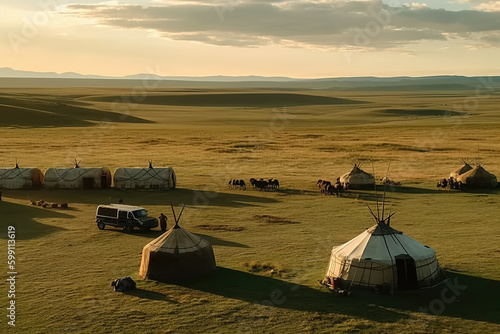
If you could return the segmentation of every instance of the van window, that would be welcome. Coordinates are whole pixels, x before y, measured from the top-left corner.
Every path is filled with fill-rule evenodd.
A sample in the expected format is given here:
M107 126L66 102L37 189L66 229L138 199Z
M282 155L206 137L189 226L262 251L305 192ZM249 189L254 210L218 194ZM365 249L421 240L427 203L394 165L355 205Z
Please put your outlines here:
M139 210L137 210L133 211L134 216L137 218L146 217L147 215L147 211L143 209Z
M117 211L117 209L105 207L99 207L98 210L98 215L100 215L110 217L116 217Z
M120 219L127 219L127 211L121 211L120 209L118 217Z

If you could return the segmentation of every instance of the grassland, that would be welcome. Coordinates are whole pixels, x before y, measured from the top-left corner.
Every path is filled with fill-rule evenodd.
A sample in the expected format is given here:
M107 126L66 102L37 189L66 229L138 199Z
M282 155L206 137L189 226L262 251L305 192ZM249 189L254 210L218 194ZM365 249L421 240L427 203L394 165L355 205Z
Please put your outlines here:
M451 333L499 333L500 250L499 191L454 192L437 189L434 183L459 165L459 158L480 156L487 170L500 175L499 95L496 91L478 100L473 91L454 92L364 92L153 89L142 95L128 88L11 89L0 90L0 167L13 166L17 157L21 166L42 168L70 166L74 159L82 160L81 166L146 166L148 158L157 166L174 166L179 181L175 191L59 190L4 190L0 205L2 246L5 242L7 226L17 227L17 329L25 333L95 332L100 333L270 332ZM319 178L332 180L351 168L352 161L364 161L364 168L383 178L390 162L389 178L403 182L403 188L388 188L387 207L394 212L393 226L436 250L441 264L451 278L467 288L440 312L422 311L442 298L443 286L419 294L379 295L357 289L350 298L331 295L317 283L325 273L331 247L347 241L373 224L365 204L374 205L374 191L353 191L345 198L320 196L314 182ZM161 232L125 234L114 229L97 230L94 219L96 205L121 200L146 207L152 214L167 213L172 224L168 203L187 204L180 225L212 242L219 268L212 278L178 285L137 279L142 247ZM228 190L229 178L278 177L283 189L275 192ZM115 293L109 285L112 279L129 275L138 282L138 290L127 294ZM70 209L63 211L29 206L29 199L70 203Z

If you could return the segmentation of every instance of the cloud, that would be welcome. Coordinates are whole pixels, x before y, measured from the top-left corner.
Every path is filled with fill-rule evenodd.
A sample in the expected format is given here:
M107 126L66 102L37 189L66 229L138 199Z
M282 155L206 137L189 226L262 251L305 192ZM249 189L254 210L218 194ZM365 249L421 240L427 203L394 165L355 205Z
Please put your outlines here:
M354 1L332 0L231 0L209 1L185 0L181 1L165 1L162 5L84 4L66 4L64 14L95 20L101 25L127 29L140 29L156 31L159 35L169 39L191 41L222 46L255 47L266 45L281 45L305 48L333 49L357 48L367 50L405 48L409 45L423 41L449 41L451 35L456 34L471 41L478 40L485 46L497 47L498 43L485 35L495 36L500 30L500 12L488 12L481 10L450 11L443 9L432 9L425 6L414 4L399 6L391 6L378 0ZM489 3L496 6L499 1Z
M483 3L482 3L475 7L478 10L490 12L499 12L500 10L500 1L489 1L491 2Z

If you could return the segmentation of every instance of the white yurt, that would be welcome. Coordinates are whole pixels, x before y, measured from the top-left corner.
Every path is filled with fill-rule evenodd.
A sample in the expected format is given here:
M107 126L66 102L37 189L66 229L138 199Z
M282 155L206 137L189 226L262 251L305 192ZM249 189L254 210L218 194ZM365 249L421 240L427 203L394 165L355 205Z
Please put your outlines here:
M172 167L161 167L159 168L153 167L151 161L148 168L117 168L114 173L114 187L118 189L175 189L176 185L176 175Z
M350 189L373 189L375 184L375 180L374 176L364 171L360 168L359 164L354 164L353 169L349 172L345 174L340 177L340 182L343 184L349 184Z
M44 177L42 172L37 168L20 168L16 162L15 168L0 168L0 188L9 189L37 188L42 187L44 182Z
M339 279L349 286L353 285L388 289L390 291L413 290L434 285L442 281L440 268L436 256L435 250L390 227L390 216L385 220L379 220L377 224L362 233L353 239L339 246L333 247L325 281L332 282Z
M76 163L74 168L50 168L45 171L45 187L48 188L71 189L82 189L105 188L109 188L111 185L111 173L109 169L105 167L98 167L88 168L80 167L78 163Z

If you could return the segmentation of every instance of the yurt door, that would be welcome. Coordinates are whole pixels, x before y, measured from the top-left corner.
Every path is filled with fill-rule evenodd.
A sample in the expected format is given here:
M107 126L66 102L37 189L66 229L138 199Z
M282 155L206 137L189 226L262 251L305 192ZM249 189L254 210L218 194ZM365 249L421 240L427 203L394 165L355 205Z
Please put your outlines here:
M416 267L414 259L408 255L399 255L395 257L396 261L397 272L398 280L398 290L409 290L417 288L417 280Z

